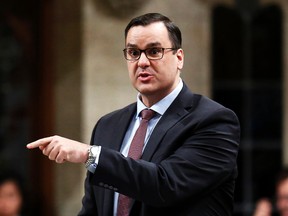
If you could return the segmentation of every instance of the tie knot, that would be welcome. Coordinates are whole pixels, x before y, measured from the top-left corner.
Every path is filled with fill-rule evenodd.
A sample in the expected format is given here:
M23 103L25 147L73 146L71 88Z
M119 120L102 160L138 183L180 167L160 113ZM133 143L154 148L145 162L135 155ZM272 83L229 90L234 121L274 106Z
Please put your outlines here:
M141 115L142 119L144 119L148 121L154 116L155 112L153 110L147 109L145 109L141 111Z

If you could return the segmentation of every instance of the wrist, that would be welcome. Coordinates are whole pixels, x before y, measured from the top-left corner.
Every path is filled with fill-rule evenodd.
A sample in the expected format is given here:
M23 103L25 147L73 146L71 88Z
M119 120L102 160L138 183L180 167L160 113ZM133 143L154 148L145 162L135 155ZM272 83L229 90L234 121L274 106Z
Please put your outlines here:
M100 146L92 145L94 146L89 146L89 147L87 151L87 159L85 163L85 165L86 169L93 173L94 173L98 163L99 159L100 151L101 151L101 147Z

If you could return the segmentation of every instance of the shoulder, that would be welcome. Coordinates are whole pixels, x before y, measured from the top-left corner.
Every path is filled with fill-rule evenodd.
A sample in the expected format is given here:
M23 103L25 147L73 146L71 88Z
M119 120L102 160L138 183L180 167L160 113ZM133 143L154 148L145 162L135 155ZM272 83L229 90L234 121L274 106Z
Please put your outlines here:
M185 84L176 102L176 104L182 104L182 105L194 118L203 120L209 118L223 117L227 117L237 122L238 122L238 118L234 112L234 111L229 108L206 96L192 92Z
M110 136L111 138L111 131L118 130L119 132L119 128L126 128L130 120L133 116L136 110L136 103L133 103L121 109L116 110L107 114L103 116L99 119L94 127L92 134L92 137L98 135L98 138L103 137L106 133L106 136Z
M185 107L194 111L205 112L209 113L214 112L218 110L224 110L231 111L230 109L217 102L210 98L206 96L192 92L184 83L184 86L177 99L176 103L181 104Z
M213 116L214 118L225 117L223 118L227 117L234 121L238 122L238 118L234 111L227 107L205 96L201 95L199 95L199 99L200 98L195 110L203 116L205 116L208 118Z
M221 104L206 96L201 95L197 94L196 94L198 98L199 98L198 103L197 105L199 106L203 109L209 112L213 111L213 110L215 111L221 109L219 110L224 109L228 109L228 110L230 109Z

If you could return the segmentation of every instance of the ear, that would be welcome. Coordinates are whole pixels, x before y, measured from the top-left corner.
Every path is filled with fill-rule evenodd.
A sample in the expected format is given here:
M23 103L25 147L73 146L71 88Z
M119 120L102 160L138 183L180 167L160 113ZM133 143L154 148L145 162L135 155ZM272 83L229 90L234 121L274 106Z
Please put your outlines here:
M176 56L178 60L178 64L177 65L179 70L181 70L183 68L184 60L184 53L183 49L178 49L176 55Z

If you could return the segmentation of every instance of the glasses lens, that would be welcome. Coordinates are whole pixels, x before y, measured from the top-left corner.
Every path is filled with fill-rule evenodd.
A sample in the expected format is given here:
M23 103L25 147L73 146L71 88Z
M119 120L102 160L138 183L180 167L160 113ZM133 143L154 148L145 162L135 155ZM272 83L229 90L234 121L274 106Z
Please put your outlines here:
M150 59L161 59L163 56L163 48L149 48L147 49L146 50L146 56Z
M134 60L139 58L140 54L140 50L133 48L128 48L124 50L126 59L130 60Z

